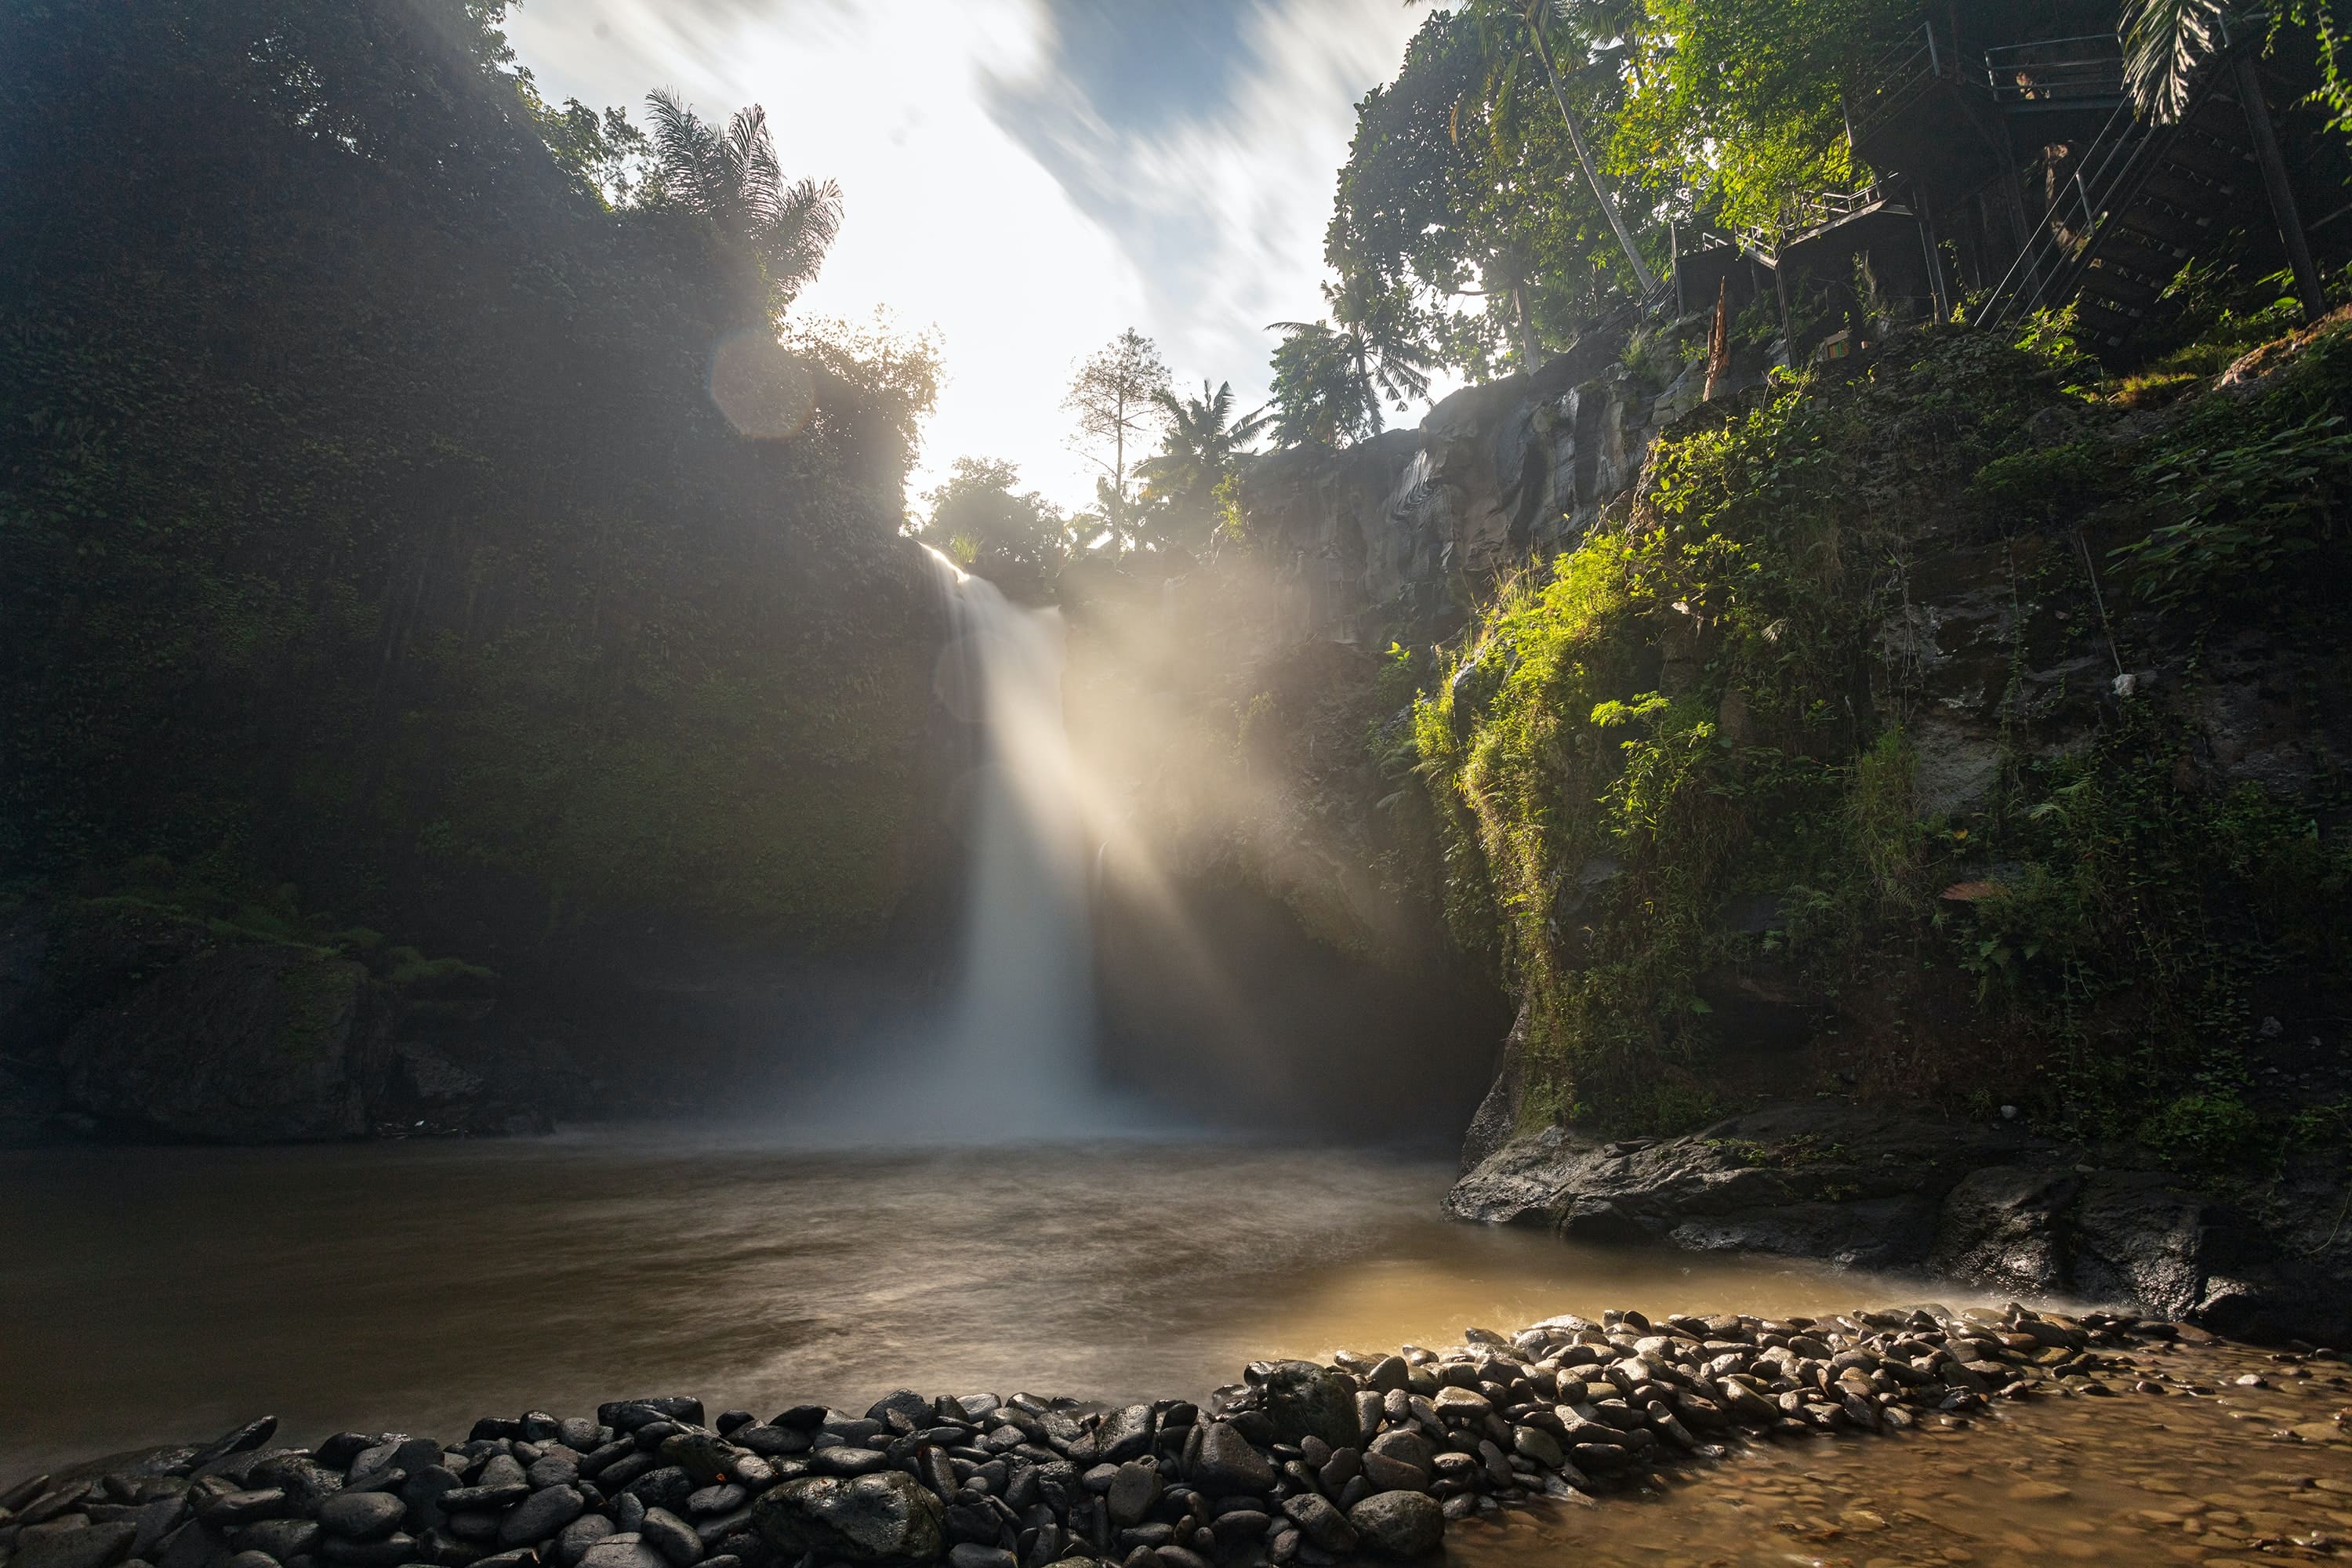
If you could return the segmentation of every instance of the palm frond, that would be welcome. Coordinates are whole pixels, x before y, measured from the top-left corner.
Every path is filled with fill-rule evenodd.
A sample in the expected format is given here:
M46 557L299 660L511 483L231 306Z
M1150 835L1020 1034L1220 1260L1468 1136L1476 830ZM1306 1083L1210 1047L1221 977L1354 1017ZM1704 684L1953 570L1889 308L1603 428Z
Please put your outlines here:
M2185 109L2196 69L2219 39L2223 0L2127 0L2120 28L2126 58L2126 79L2130 93L2142 112L2162 122L2175 121Z

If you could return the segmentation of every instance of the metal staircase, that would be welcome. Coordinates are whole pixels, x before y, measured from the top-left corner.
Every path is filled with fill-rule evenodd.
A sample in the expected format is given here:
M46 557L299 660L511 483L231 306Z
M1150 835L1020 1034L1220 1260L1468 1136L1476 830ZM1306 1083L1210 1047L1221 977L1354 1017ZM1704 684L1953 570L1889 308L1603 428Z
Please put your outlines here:
M2263 177L2231 48L2204 62L2186 109L2175 123L2155 125L2138 120L2127 100L2118 103L2102 131L2074 161L2074 171L2055 195L2028 246L1977 311L1977 323L1992 328L2012 327L2035 311L2076 305L2078 334L2095 350L2117 350L2130 338L2187 258L2210 249L2212 242L2261 191Z

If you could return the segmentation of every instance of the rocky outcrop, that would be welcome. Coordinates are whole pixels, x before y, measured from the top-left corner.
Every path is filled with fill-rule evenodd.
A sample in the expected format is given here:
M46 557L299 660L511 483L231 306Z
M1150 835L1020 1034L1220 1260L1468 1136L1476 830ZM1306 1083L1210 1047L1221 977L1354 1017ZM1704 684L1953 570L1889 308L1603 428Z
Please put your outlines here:
M0 1146L89 1135L211 1142L289 1142L390 1135L541 1131L591 1107L593 1090L589 1076L539 1019L503 1003L496 975L467 964L404 962L404 949L368 963L320 947L220 931L201 920L137 900L107 898L22 907L0 921Z
M2294 1201L2255 1207L2199 1190L2173 1174L2131 1163L2132 1152L2062 1144L2012 1130L1828 1103L1763 1110L1675 1139L1600 1142L1558 1127L1508 1141L1465 1174L1446 1201L1449 1212L1466 1220L1538 1226L1576 1241L1661 1241L1693 1250L1731 1250L1819 1258L1872 1270L1921 1270L2003 1291L2088 1300L2252 1337L2341 1343L2352 1336L2352 1237L2329 1233L2326 1173L2314 1169Z
M382 1075L384 1051L382 1022L362 964L286 946L255 944L191 957L76 1026L59 1053L66 1095L78 1109L107 1123L175 1138L236 1142L356 1137L368 1131L367 1088Z
M1460 624L1474 591L1531 556L1573 541L1633 486L1655 431L1698 404L1697 384L1687 374L1660 394L1618 363L1626 347L1627 321L1599 326L1536 372L1461 390L1435 405L1416 427L1391 431L1346 449L1298 447L1259 459L1244 472L1241 500L1255 552L1274 565L1283 587L1280 619L1297 636L1356 640L1373 626L1407 638L1445 635Z

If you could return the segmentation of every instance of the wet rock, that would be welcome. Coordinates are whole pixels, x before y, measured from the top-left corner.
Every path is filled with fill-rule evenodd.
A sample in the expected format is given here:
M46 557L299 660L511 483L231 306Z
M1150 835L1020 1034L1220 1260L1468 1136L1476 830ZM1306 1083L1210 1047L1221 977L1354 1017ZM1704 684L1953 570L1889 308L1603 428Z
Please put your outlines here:
M638 1528L639 1539L658 1552L673 1568L688 1568L702 1556L702 1545L695 1530L683 1520L663 1508L650 1506Z
M634 1532L614 1533L591 1545L580 1559L579 1568L669 1568L667 1561L651 1546L646 1543Z
M286 1496L282 1489L247 1489L218 1494L196 1504L199 1516L214 1528L224 1530L278 1517L286 1511Z
M1117 1464L1138 1458L1150 1450L1155 1423L1150 1405L1135 1405L1112 1411L1105 1415L1096 1436L1101 1461Z
M1355 1403L1355 1383L1343 1373L1310 1363L1295 1362L1277 1364L1267 1373L1264 1384L1266 1411L1276 1441L1297 1445L1312 1436L1335 1449L1356 1444L1361 1435Z
M1273 1463L1229 1422L1214 1421L1195 1429L1201 1434L1196 1448L1189 1444L1184 1476L1198 1490L1208 1496L1262 1495L1273 1489L1276 1474Z
M1356 1533L1345 1516L1327 1500L1311 1492L1290 1497L1282 1502L1283 1512L1296 1524L1313 1545L1328 1552L1342 1553L1355 1550Z
M940 1556L945 1546L942 1508L939 1500L911 1477L894 1470L846 1479L816 1475L785 1482L763 1494L754 1504L752 1521L759 1533L779 1551L792 1556L814 1552L820 1560L837 1560L861 1564L929 1561Z
M659 1446L658 1455L665 1465L681 1468L696 1487L719 1483L725 1479L738 1449L732 1444L712 1434L702 1432L682 1432L667 1436Z
M560 1485L534 1492L513 1508L499 1523L498 1539L502 1545L510 1548L543 1541L554 1536L582 1515L585 1506L583 1496L572 1486Z
M1387 1490L1364 1499L1349 1509L1347 1518L1363 1547L1383 1555L1405 1558L1425 1556L1438 1550L1442 1543L1445 1519L1438 1502L1418 1491Z
M599 1514L587 1514L574 1519L559 1531L552 1554L553 1561L564 1568L576 1568L590 1549L614 1532L615 1527L611 1521Z
M1160 1496L1161 1483L1157 1468L1148 1463L1131 1461L1118 1466L1102 1494L1114 1526L1130 1527L1139 1523Z
M96 1524L85 1523L78 1517L26 1526L17 1535L11 1568L108 1568L125 1560L138 1527L128 1521Z
M328 1499L320 1507L319 1521L321 1530L330 1537L349 1541L372 1541L390 1533L400 1522L405 1509L398 1497L381 1491L354 1492L346 1490Z

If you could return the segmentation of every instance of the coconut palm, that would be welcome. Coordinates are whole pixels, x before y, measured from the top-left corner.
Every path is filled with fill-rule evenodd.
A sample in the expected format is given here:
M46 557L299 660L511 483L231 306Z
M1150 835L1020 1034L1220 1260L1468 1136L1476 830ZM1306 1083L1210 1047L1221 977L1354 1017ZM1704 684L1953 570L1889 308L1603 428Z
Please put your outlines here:
M1339 331L1324 322L1280 322L1273 326L1286 334L1273 354L1274 438L1280 447L1309 443L1339 447L1381 431L1383 422L1380 395L1360 333Z
M2143 114L2165 123L2176 120L2186 108L2194 73L2221 38L2223 7L2221 0L2126 0L2119 26L2126 56L2126 80L2134 100Z
M1380 289L1366 273L1357 272L1322 289L1330 307L1331 324L1281 321L1269 328L1288 334L1274 358L1276 439L1286 445L1311 438L1334 445L1381 430L1383 396L1401 413L1427 394L1435 356L1408 294L1402 289Z
M667 89L650 93L656 200L680 205L709 218L725 233L751 246L761 258L770 283L781 301L788 301L816 275L843 220L843 196L837 183L804 178L788 183L782 173L761 105L738 110L724 128L702 121Z
M1232 467L1234 459L1274 423L1274 416L1265 408L1237 418L1234 416L1235 398L1229 381L1213 390L1204 379L1201 397L1180 397L1163 388L1153 395L1168 424L1161 452L1140 466L1139 471L1152 489L1186 508L1204 500Z
M1583 127L1569 102L1562 76L1544 26L1556 16L1565 16L1569 0L1466 0L1462 11L1478 20L1489 39L1500 39L1522 31L1543 70L1545 79L1596 202L1606 217L1643 294L1656 290L1659 283L1636 246L1617 203L1602 181ZM1513 55L1501 67L1506 75L1517 68L1519 56Z

